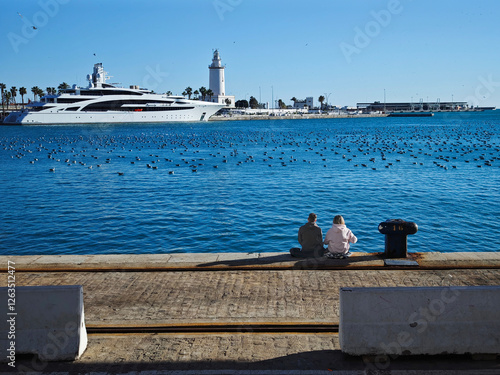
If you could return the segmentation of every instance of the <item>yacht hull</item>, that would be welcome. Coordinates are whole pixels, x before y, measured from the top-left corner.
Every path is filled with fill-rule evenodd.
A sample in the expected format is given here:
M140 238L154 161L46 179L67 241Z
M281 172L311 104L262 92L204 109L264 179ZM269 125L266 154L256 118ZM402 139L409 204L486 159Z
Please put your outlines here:
M206 121L222 107L221 105L203 104L197 104L196 108L170 111L138 111L128 112L118 111L96 112L88 112L80 111L76 112L60 111L46 112L42 111L38 112L27 111L14 112L10 114L5 118L3 123L13 125L62 124L78 124L101 123L152 123L175 122L193 122Z

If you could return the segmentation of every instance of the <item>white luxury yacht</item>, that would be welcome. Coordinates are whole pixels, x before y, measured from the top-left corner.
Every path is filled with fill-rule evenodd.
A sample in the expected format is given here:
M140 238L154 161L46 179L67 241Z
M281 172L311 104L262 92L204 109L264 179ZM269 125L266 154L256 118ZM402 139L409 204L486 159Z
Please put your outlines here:
M64 90L61 94L42 96L41 101L28 104L24 110L17 112L13 112L4 119L4 124L64 124L87 123L131 123L172 122L205 121L225 105L198 100L188 100L180 96L172 96L161 94L155 94L148 90L133 86L129 89L116 87L105 82L108 78L100 62L94 65L93 74L87 76L89 83L88 88L80 88L75 85L70 89Z

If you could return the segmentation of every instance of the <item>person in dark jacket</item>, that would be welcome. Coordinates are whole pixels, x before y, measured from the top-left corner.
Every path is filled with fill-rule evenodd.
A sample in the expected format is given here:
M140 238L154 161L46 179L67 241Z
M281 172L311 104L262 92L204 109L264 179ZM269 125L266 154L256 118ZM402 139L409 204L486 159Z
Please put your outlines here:
M317 219L317 215L314 213L310 213L308 218L308 222L304 225L299 228L298 235L298 241L303 248L294 248L290 249L290 254L294 257L306 258L313 257L322 257L325 251L323 247L323 237L321 228L316 224Z

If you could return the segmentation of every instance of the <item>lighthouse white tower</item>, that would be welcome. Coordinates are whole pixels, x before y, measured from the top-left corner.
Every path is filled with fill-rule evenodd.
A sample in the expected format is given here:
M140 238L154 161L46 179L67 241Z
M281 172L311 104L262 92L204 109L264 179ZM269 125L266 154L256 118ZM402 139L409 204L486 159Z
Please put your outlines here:
M234 101L234 96L226 96L225 87L225 79L224 72L225 66L222 65L220 55L217 49L213 54L213 58L212 63L209 67L209 89L211 89L214 95L208 101L229 105L230 107L234 107L235 99Z
M215 50L213 56L212 64L209 67L209 87L213 92L215 96L225 96L225 91L224 72L225 66L222 66L220 56L218 50Z

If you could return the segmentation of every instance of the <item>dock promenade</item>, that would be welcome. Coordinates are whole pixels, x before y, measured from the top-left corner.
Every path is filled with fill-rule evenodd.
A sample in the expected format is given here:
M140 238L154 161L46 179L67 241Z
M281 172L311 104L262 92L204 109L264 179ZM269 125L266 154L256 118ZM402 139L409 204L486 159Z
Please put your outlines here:
M239 115L232 114L228 116L222 115L214 115L210 117L209 121L227 121L250 120L295 120L302 119L300 120L315 119L344 119L365 118L388 117L388 114L373 113L363 114L327 114L303 113L301 114L273 115L265 114Z
M386 363L375 363L366 358L348 356L341 353L338 336L339 310L339 287L444 286L467 286L500 285L500 252L460 252L456 253L410 253L410 263L390 263L379 254L357 253L345 260L292 258L288 253L234 253L111 255L66 255L0 256L0 261L6 265L9 261L15 263L16 286L57 285L83 285L85 318L88 334L88 346L82 357L74 362L56 362L42 363L31 358L17 358L18 371L32 369L34 373L59 375L80 373L153 375L158 374L477 374L500 374L499 357L479 360L466 356L446 356L389 358ZM2 363L0 373L19 373ZM7 286L7 277L3 277L0 286Z

